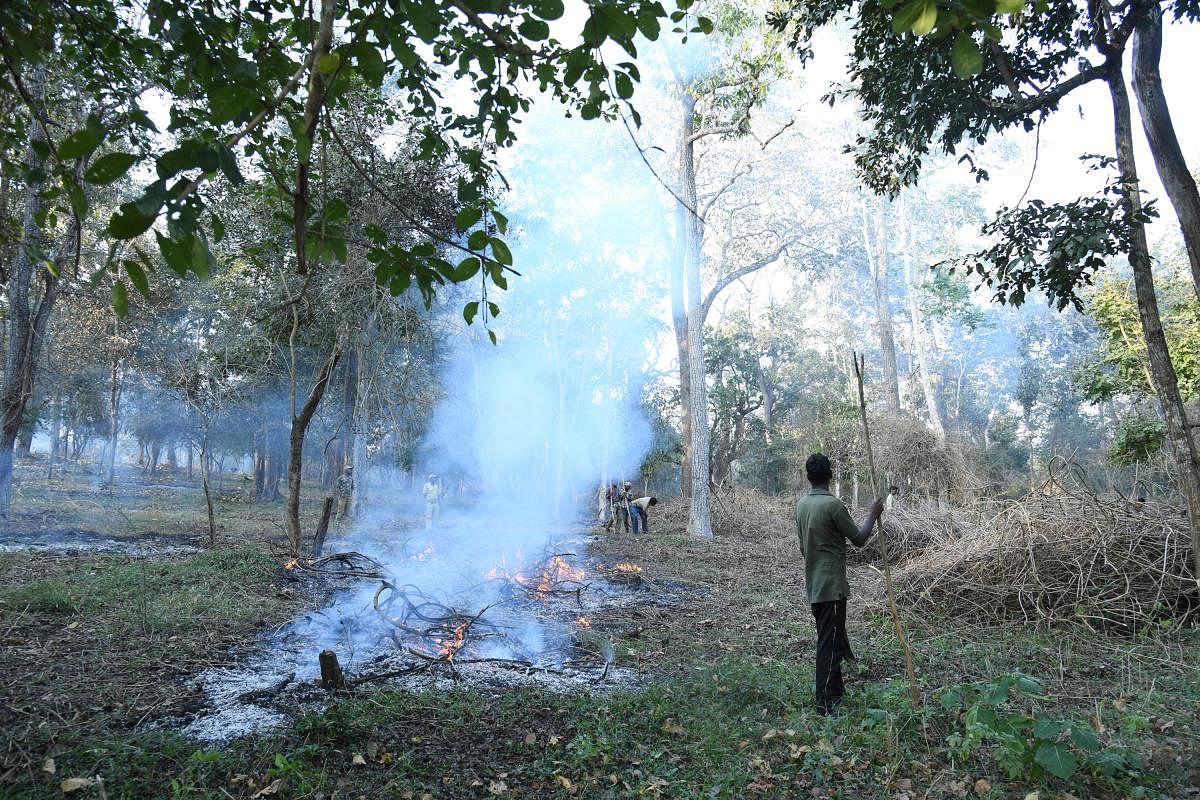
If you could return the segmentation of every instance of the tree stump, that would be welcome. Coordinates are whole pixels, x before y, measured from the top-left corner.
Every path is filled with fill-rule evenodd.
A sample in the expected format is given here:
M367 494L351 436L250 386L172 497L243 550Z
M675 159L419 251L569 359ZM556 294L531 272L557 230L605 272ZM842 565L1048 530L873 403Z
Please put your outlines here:
M345 679L335 652L331 650L323 650L319 655L319 661L321 677L321 687L329 691L346 688Z

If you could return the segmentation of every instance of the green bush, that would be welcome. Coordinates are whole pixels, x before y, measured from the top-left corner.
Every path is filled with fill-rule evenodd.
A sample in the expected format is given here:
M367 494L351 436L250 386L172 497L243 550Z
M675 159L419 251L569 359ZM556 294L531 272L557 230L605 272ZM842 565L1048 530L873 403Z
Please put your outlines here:
M997 762L1013 779L1024 776L1042 779L1047 773L1067 781L1081 768L1093 774L1110 778L1141 766L1139 757L1124 747L1104 747L1090 724L1018 709L1019 699L1040 700L1041 686L1035 679L1020 673L1011 673L986 682L968 683L946 689L940 695L940 703L947 711L958 712L962 727L946 739L953 755L964 760L974 755L984 745L990 746Z
M1161 421L1141 418L1124 422L1117 429L1113 442L1108 451L1108 456L1111 462L1118 465L1129 465L1146 462L1162 450L1165 440L1165 427Z

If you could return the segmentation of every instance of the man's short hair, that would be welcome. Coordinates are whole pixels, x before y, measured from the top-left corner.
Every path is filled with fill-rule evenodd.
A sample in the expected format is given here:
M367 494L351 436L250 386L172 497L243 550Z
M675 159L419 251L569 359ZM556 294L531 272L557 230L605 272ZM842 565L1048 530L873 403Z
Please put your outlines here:
M648 505L652 506L656 506L658 501L657 498L652 496L649 499Z
M805 464L805 468L808 481L814 485L825 485L829 483L832 478L832 468L831 463L828 457L821 453L814 453L808 457Z

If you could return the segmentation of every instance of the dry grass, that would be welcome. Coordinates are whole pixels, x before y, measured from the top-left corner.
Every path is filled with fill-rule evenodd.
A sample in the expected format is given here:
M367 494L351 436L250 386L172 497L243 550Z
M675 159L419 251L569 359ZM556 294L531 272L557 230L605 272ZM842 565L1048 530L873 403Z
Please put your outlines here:
M1019 620L1041 624L1080 623L1091 629L1131 633L1156 625L1185 625L1200 608L1192 566L1187 521L1175 506L1165 503L1136 504L1087 494L1061 491L1006 503L983 503L947 516L947 522L931 519L917 546L909 546L910 560L894 573L902 601L916 607L953 608L959 613L990 621Z

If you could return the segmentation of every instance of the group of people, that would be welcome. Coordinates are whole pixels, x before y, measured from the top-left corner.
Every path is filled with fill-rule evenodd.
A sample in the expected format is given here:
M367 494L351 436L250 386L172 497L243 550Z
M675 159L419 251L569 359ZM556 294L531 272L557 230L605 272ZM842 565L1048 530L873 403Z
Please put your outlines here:
M627 481L619 485L616 481L606 488L602 486L599 495L599 518L605 530L611 530L615 527L618 531L630 532L632 526L633 534L649 533L648 516L649 509L657 504L657 498L649 495L638 496L633 492L631 482Z

